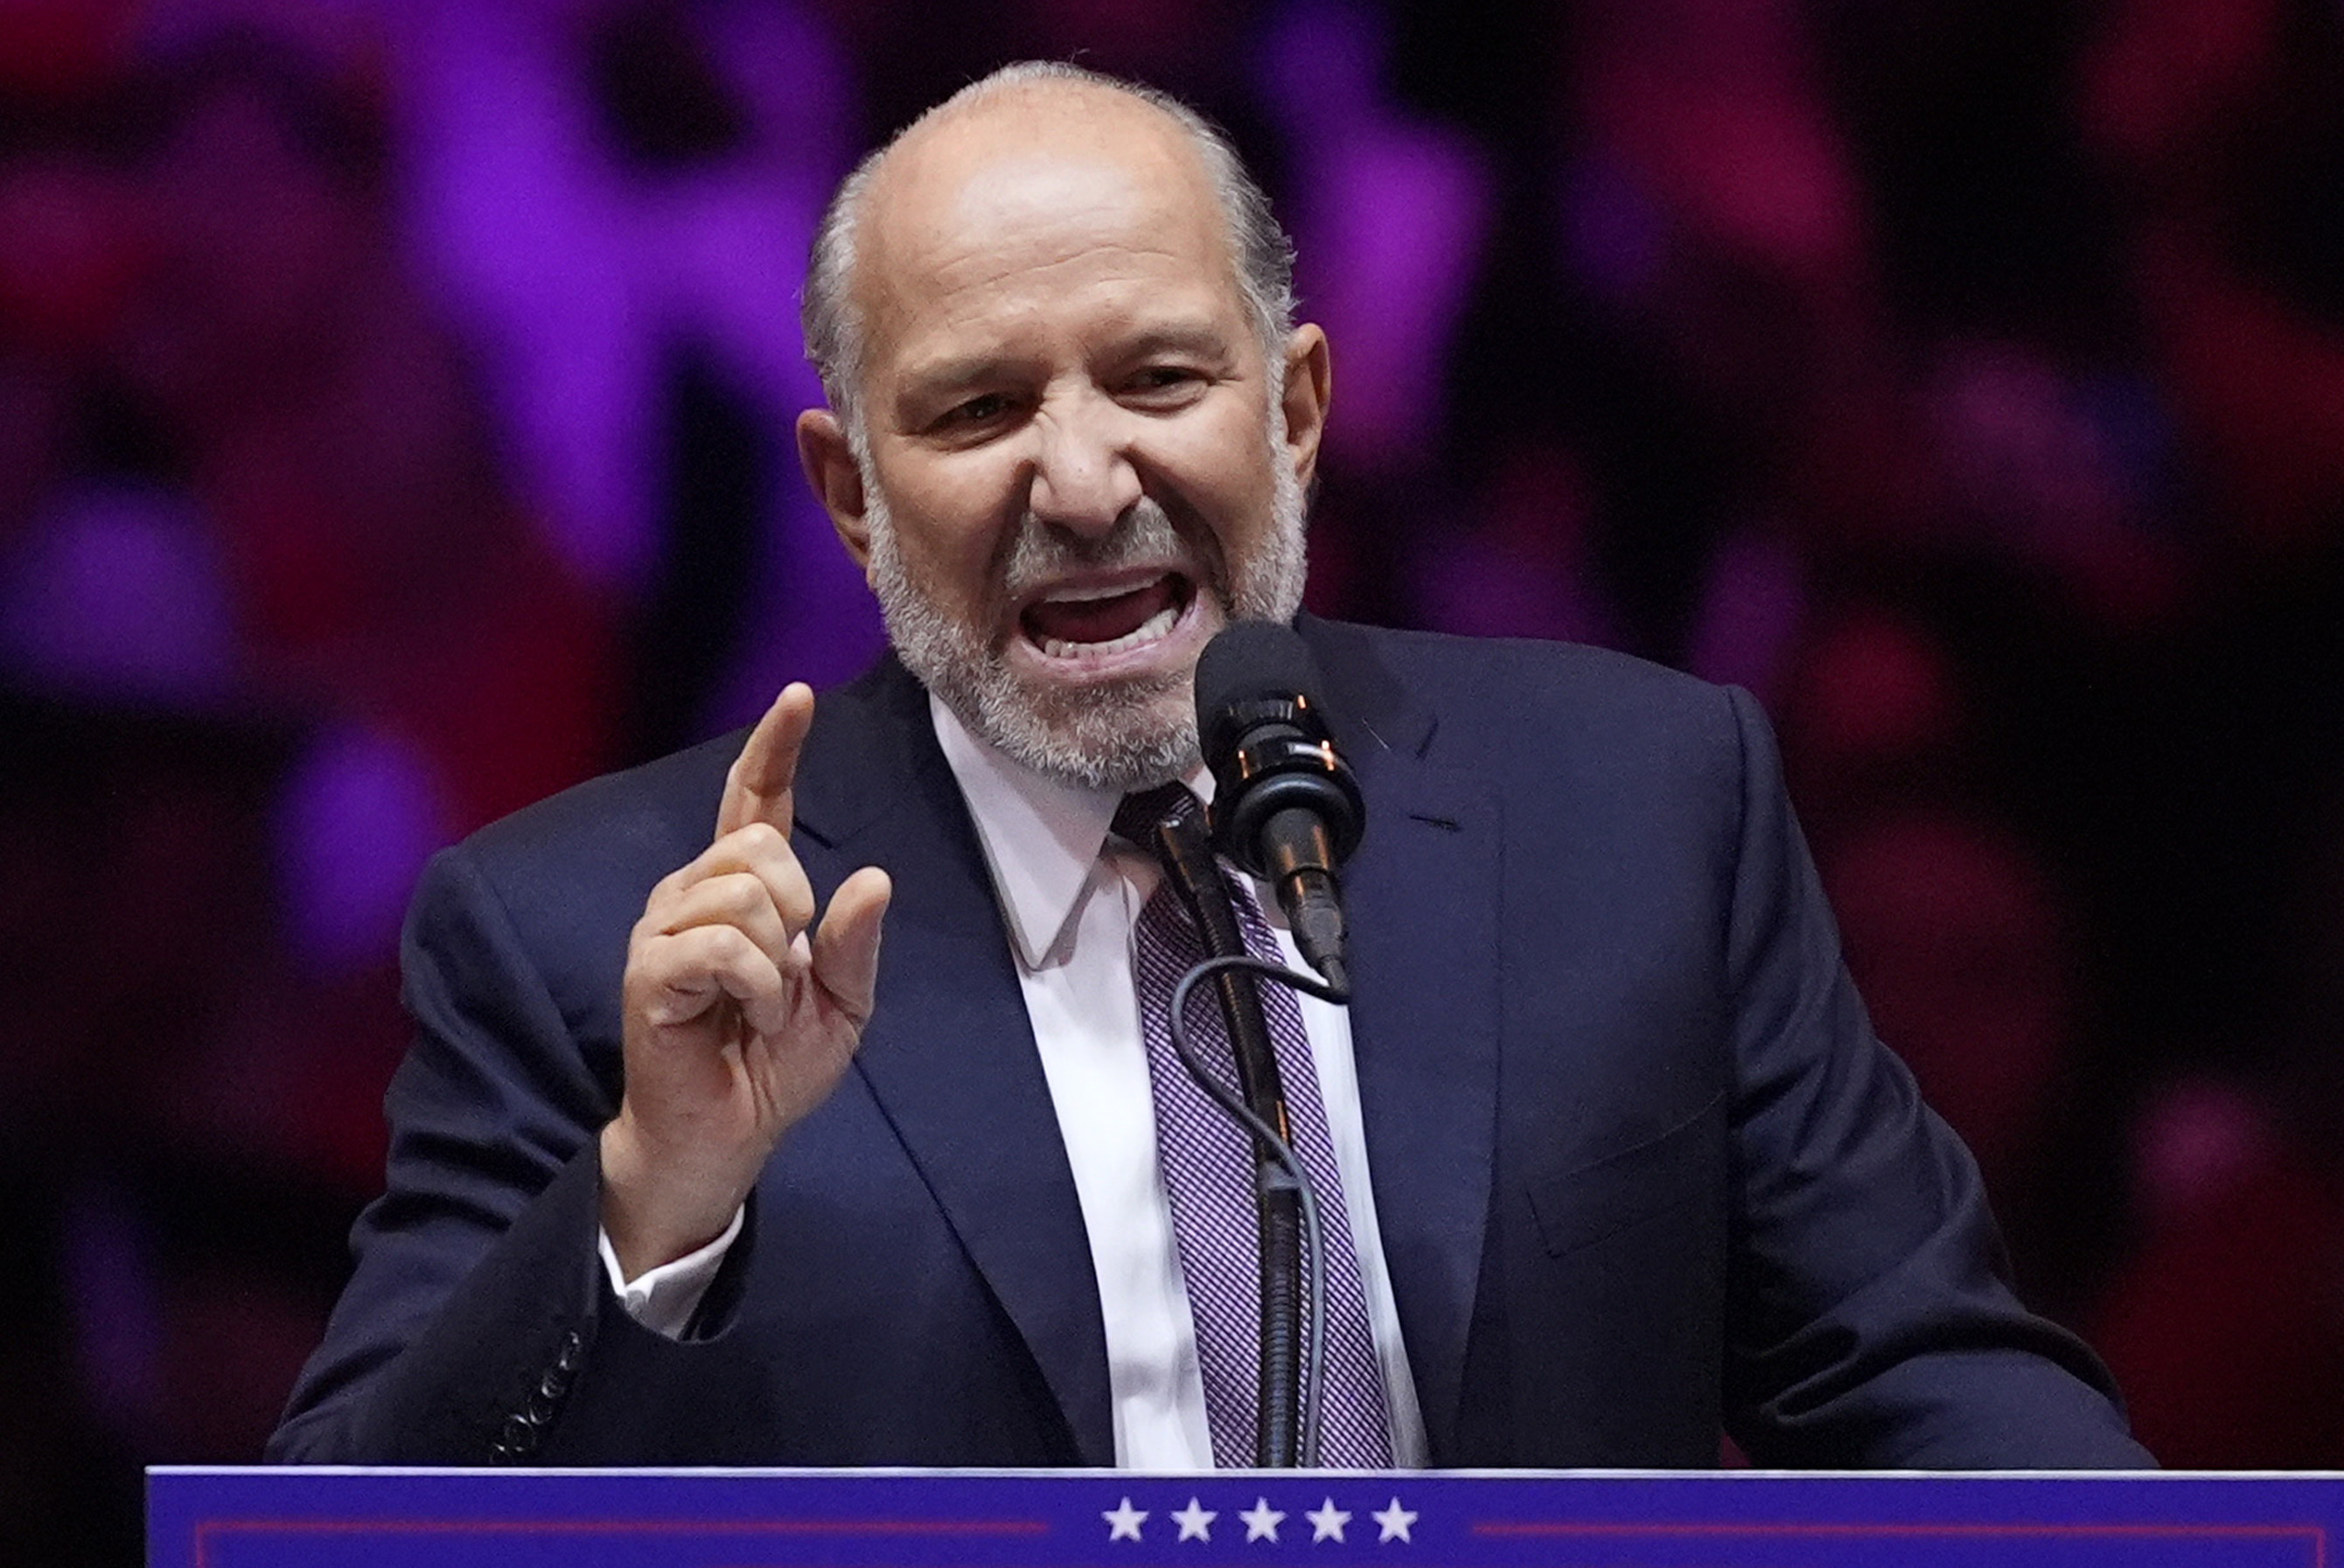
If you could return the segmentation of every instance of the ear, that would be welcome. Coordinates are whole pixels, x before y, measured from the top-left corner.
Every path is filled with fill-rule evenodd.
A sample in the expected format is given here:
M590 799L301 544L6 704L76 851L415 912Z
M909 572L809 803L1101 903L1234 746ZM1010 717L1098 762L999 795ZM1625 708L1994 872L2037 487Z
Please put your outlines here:
M1298 480L1307 491L1313 478L1329 403L1331 374L1329 342L1322 328L1308 322L1295 329L1287 341L1281 403L1285 418L1287 454Z
M844 430L837 415L826 407L803 410L795 426L798 452L808 484L825 509L848 554L868 573L870 555L865 490Z

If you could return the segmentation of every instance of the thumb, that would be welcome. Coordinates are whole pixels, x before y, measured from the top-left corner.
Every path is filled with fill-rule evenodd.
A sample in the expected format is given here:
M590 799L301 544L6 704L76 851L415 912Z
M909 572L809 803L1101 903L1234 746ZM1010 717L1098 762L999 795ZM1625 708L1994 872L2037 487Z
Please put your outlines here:
M834 892L811 944L813 976L860 1028L873 1013L883 918L892 895L892 883L885 871L867 866L853 874Z

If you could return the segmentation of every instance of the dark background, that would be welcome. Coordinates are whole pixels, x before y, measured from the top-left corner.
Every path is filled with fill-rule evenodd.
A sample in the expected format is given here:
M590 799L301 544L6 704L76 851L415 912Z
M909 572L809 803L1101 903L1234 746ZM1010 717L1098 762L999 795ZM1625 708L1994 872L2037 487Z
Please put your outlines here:
M949 8L894 0L8 0L0 11L0 1559L61 1563L135 1560L138 1463L252 1461L341 1280L343 1229L379 1179L379 1092L402 1047L392 943L411 876L429 849L563 784L741 722L785 678L844 679L876 648L876 612L798 483L787 429L815 389L800 359L793 293L815 208L854 154L969 77L1019 56L1070 56L1169 86L1230 126L1301 243L1304 309L1332 334L1338 394L1313 540L1313 606L1388 622L1597 641L1754 689L1782 728L1797 796L1876 1020L1983 1158L2030 1299L2093 1335L2124 1380L2143 1439L2179 1466L2344 1466L2344 6L2336 0L1635 0L1460 6L1430 0L1016 0Z

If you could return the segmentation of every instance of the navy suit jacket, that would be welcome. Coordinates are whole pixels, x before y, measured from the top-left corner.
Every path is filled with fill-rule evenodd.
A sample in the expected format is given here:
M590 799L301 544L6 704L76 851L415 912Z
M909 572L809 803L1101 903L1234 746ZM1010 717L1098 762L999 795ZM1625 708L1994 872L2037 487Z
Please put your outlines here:
M2013 1300L1973 1162L1871 1033L1783 790L1769 732L1747 696L1590 649L1378 632L1306 619L1338 736L1368 799L1367 835L1346 876L1354 946L1353 1040L1377 1209L1435 1464L1462 1466L1706 1466L1725 1430L1760 1463L1898 1467L2143 1465L2090 1352ZM692 1333L673 1342L637 1327L613 1301L598 1259L595 1136L621 1096L620 978L629 932L653 882L704 848L737 735L558 795L439 856L416 896L404 957L418 1040L389 1090L389 1188L356 1229L356 1273L272 1446L274 1458L313 1462L1106 1465L1114 1462L1103 1330L1084 1228L986 866L917 685L894 661L822 701L798 778L796 846L821 896L865 863L894 875L874 1018L838 1091L782 1141Z

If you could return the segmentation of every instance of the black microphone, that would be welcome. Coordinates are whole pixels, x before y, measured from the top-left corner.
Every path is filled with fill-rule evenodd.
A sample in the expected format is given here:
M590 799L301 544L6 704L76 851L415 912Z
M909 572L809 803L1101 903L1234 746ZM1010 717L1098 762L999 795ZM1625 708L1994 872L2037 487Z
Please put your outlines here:
M1283 623L1235 622L1211 640L1199 660L1194 683L1203 755L1216 780L1210 823L1216 847L1243 869L1272 885L1300 953L1337 990L1349 991L1343 952L1345 927L1337 869L1357 847L1364 824L1364 803L1356 779L1333 745L1324 717L1315 659L1299 635Z

